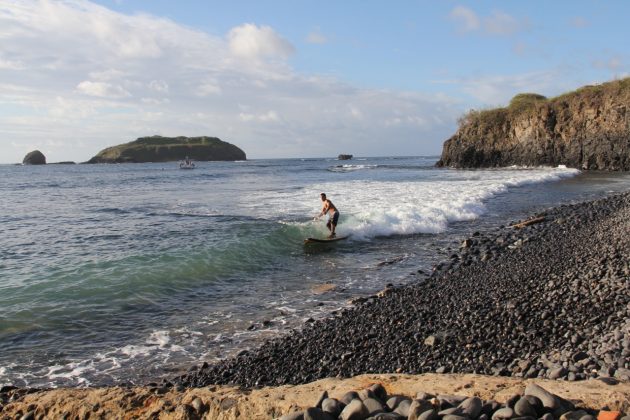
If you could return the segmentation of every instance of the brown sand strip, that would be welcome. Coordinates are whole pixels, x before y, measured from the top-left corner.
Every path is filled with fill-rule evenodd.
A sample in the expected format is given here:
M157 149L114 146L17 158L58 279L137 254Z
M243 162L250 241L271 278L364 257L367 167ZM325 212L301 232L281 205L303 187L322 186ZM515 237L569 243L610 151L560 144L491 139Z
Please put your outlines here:
M624 382L610 385L596 379L576 382L484 376L480 375L436 374L410 375L387 374L383 375L362 375L347 379L327 378L303 385L271 387L248 391L228 386L213 386L205 388L189 389L182 392L170 391L159 396L148 388L130 388L62 389L41 391L25 395L17 401L6 404L0 412L0 419L18 418L31 411L36 419L43 415L47 418L66 418L169 419L201 418L206 419L270 419L314 405L323 391L327 390L331 397L339 398L348 391L362 389L373 383L381 383L389 394L399 394L414 397L420 391L436 394L452 394L466 396L477 396L485 400L492 399L502 403L515 394L522 394L527 384L536 383L552 393L573 401L577 406L595 409L607 408L624 412L630 411L630 383ZM199 412L194 408L202 403ZM200 401L194 402L197 397Z

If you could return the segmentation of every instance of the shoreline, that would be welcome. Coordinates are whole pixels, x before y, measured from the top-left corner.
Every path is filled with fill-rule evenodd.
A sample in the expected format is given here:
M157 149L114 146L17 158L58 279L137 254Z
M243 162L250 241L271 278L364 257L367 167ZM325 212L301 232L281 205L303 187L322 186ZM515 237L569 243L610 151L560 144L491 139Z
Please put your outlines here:
M422 378L432 374L434 386L449 382L451 377L470 376L506 382L530 380L565 384L568 388L567 398L584 384L595 384L597 389L625 389L625 398L602 403L610 407L620 401L619 409L628 410L630 335L630 246L626 238L630 227L630 191L594 201L559 206L531 216L545 219L517 230L508 226L464 239L459 250L445 263L438 264L430 277L416 284L386 289L377 295L358 300L357 306L342 311L333 317L307 324L301 329L267 342L258 348L211 366L204 364L173 380L137 388L104 388L44 390L3 388L0 392L0 419L34 405L42 410L66 405L79 408L88 394L96 406L119 406L119 414L131 409L129 392L152 396L155 401L182 401L197 389L212 393L244 386L243 397L263 390L284 389L286 394L316 381L341 381L333 378L359 378L377 373L382 380L400 376ZM460 392L476 392L477 379L472 386L460 388ZM308 400L298 407L305 408L316 402ZM285 395L276 402L288 400L292 397Z
M258 348L211 366L204 365L165 386L196 387L211 384L231 384L249 387L305 383L328 377L347 377L368 373L470 373L505 376L577 380L599 377L611 377L626 381L630 379L630 266L630 244L627 240L630 222L630 192L593 201L556 207L532 216L545 218L541 222L518 229L507 226L482 235L477 232L462 242L459 252L452 255L449 263L438 265L430 277L419 283L388 289L333 317L311 323L282 337L268 341Z

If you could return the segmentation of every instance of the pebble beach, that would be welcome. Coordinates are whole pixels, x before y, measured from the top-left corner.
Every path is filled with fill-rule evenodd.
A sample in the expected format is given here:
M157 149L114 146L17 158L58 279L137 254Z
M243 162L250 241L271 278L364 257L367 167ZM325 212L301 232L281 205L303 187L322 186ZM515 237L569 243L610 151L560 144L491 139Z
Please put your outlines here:
M146 395L140 405L153 412L138 410L133 418L272 418L288 415L299 418L406 418L412 414L393 413L401 400L389 407L394 388L389 382L401 375L421 384L430 375L434 390L424 388L422 397L433 410L429 418L461 417L466 418L523 418L513 407L521 398L536 406L527 417L582 418L616 410L611 418L622 419L630 410L628 386L630 374L630 192L594 201L552 208L482 234L476 232L461 241L460 249L414 284L387 288L376 295L355 300L355 306L338 312L326 319L310 322L298 329L218 364L195 366L186 374L132 391L116 388L69 390L61 400L44 397L61 391L3 388L0 394L0 418L14 418L31 413L34 418L43 418L62 403L71 419L82 399L75 394L111 391L106 417L129 410L129 398L110 397L131 392ZM461 393L460 397L475 395L476 384L490 379L523 385L519 397L471 414L455 409L467 399L435 400L441 392ZM297 388L320 384L313 393L333 392L328 381L352 381L360 375L364 380L351 382L358 397L338 393L331 413L322 409L323 398L303 398L289 405L281 403ZM548 384L565 383L560 400L565 410L552 410L527 396L533 393L542 401L541 391L525 390L532 382L549 391ZM281 391L282 396L247 414L248 396L263 390L270 393ZM241 394L233 404L223 404L219 397L227 388ZM447 390L440 388L440 379L449 382L455 378L469 378ZM364 409L373 393L380 406L381 413ZM359 414L344 417L343 410L353 403ZM396 393L407 396L412 403L419 395L396 388ZM572 389L590 388L577 402ZM465 404L486 407L490 400L473 401ZM204 390L197 402L190 396L193 390ZM96 401L95 415L105 407ZM565 415L582 410L573 417Z
M204 366L174 381L178 386L197 387L212 384L232 384L248 387L305 383L328 377L347 377L367 373L467 373L528 378L562 379L572 381L601 377L622 381L630 381L630 227L630 194L626 193L595 201L557 207L531 217L538 223L501 227L486 235L475 234L462 240L461 249L446 262L439 264L426 280L405 287L385 289L377 295L358 302L355 308L339 312L332 318L311 323L301 330L269 342L258 349L213 366Z

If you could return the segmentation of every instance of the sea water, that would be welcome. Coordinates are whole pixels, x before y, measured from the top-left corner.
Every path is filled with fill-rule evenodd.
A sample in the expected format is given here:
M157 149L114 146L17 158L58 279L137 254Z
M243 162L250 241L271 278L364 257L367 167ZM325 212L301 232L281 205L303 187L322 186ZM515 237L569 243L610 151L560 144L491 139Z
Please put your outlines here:
M215 361L259 344L264 340L348 306L351 298L370 294L387 286L422 281L438 261L447 258L464 236L498 226L553 205L594 198L629 188L629 175L585 173L565 168L512 168L496 170L455 170L434 168L436 157L389 158L252 160L240 162L197 162L196 170L181 171L175 163L92 165L0 166L0 385L37 386L75 386L123 384L141 384L182 373L195 364ZM321 208L320 193L325 192L341 212L337 235L351 235L349 239L331 245L304 247L304 237L326 237L325 219L313 220Z

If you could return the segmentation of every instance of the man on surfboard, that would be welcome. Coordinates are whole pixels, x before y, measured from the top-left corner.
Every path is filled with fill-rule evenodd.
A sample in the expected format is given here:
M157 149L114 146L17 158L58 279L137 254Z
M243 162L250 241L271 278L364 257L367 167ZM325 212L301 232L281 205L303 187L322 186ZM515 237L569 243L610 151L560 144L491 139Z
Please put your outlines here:
M339 216L339 212L332 202L327 198L325 193L321 193L320 196L323 203L322 209L317 218L321 217L323 215L328 214L328 220L326 225L330 232L329 238L334 238L336 235L335 230L338 222Z

